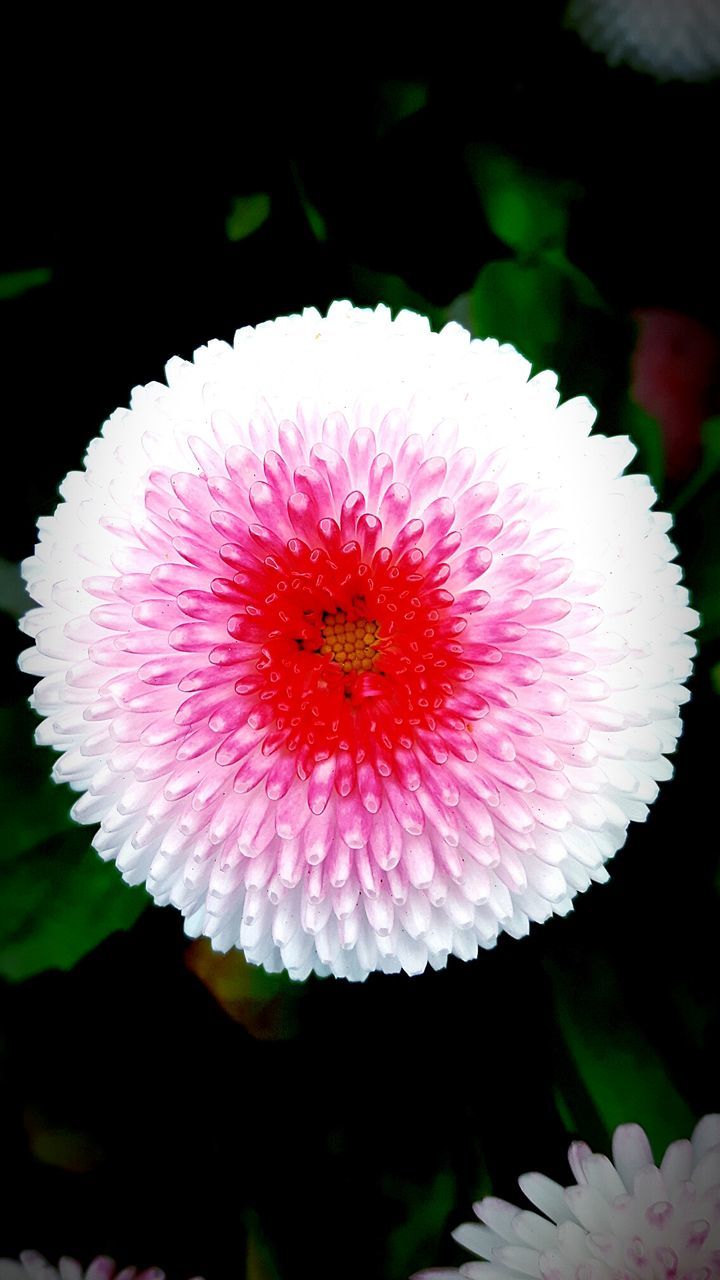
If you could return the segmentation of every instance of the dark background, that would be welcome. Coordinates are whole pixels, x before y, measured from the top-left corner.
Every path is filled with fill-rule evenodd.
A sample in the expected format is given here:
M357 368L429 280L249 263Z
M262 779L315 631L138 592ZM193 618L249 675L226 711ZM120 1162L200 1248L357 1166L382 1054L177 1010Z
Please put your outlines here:
M517 1174L534 1167L567 1182L567 1142L577 1134L605 1152L615 1123L638 1119L660 1150L718 1104L718 853L714 828L718 563L720 487L711 432L698 447L694 474L666 466L660 505L678 505L677 540L688 583L706 619L674 780L664 786L645 827L635 827L611 868L611 882L577 899L576 910L467 963L418 977L373 975L360 987L329 978L297 985L247 969L237 955L215 963L201 944L190 947L177 911L143 907L142 889L132 895L63 816L72 798L45 782L52 756L32 745L33 716L21 710L31 682L17 671L19 594L12 566L32 550L36 517L54 509L57 485L132 386L161 377L165 360L239 327L340 297L464 318L480 337L491 331L558 372L563 393L589 392L600 409L600 430L634 433L643 464L662 479L662 424L643 413L630 395L637 309L663 308L718 332L717 137L719 85L667 84L606 64L563 27L558 4L483 19L481 44L396 60L367 53L361 74L340 60L298 57L280 68L266 43L247 45L200 90L191 58L169 68L167 89L141 40L119 77L99 56L82 80L50 51L20 88L9 128L0 250L4 494L0 509L0 553L3 557L2 837L7 876L0 945L3 1154L11 1176L0 1219L0 1255L31 1247L88 1261L97 1253L208 1280L407 1276L415 1268L462 1260L449 1234L481 1193L515 1198ZM531 230L489 212L497 172L505 173ZM266 220L247 235L247 205L237 201L259 193L269 196ZM717 363L699 393L705 419L717 414Z

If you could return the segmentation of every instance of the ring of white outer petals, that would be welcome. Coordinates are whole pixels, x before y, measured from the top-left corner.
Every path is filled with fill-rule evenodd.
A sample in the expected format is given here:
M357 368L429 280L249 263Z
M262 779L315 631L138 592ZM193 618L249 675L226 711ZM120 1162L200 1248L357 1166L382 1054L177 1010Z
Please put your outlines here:
M131 882L144 881L157 902L179 906L191 935L206 933L220 949L241 945L250 960L303 978L311 970L359 979L373 970L418 972L494 944L501 929L520 937L532 922L569 910L575 893L606 877L605 863L623 843L629 821L643 821L676 742L694 645L685 633L695 625L667 534L671 519L651 510L655 495L646 477L622 475L633 450L627 439L589 435L594 413L585 399L558 406L553 374L528 379L529 366L512 348L474 341L455 324L434 335L420 316L334 304L325 320L313 311L237 332L233 348L219 341L167 366L168 384L135 389L130 410L115 413L88 450L85 471L67 476L56 515L40 522L40 543L23 571L37 605L22 624L35 641L21 665L41 678L32 701L44 719L37 738L63 751L54 775L84 793L72 812L78 820L102 823L93 844ZM359 783L368 762L356 761L356 790L344 793L345 768L328 782L326 762L303 780L282 763L269 775L255 731L269 732L266 714L254 711L229 748L228 691L215 680L217 651L236 661L231 617L252 636L245 595L221 616L209 585L228 571L228 538L252 571L254 550L237 523L258 518L247 493L271 499L263 539L313 536L313 500L325 493L314 514L342 522L349 487L332 488L343 467L362 504L351 509L352 531L378 516L397 557L410 520L426 561L445 546L451 603L437 606L463 615L466 681L453 684L439 719L393 747L387 774L376 764L372 808ZM272 453L293 477L286 506L271 506L287 478ZM444 544L449 529L461 532L465 543Z

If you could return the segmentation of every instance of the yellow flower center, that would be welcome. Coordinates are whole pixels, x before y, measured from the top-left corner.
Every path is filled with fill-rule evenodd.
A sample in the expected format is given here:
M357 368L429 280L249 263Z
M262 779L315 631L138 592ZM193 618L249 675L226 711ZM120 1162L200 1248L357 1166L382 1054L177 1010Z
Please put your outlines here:
M340 609L333 613L324 613L321 631L323 642L319 652L339 665L344 673L370 671L373 667L378 654L377 644L378 638L378 624L363 617L354 616Z

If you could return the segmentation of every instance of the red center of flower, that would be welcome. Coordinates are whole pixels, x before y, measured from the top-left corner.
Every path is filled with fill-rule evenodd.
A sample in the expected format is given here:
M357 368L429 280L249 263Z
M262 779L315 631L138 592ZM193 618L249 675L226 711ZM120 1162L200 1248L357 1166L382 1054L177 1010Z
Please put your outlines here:
M460 638L467 621L453 610L454 596L442 586L451 570L437 555L428 557L408 537L405 548L380 547L368 555L368 539L343 541L336 521L324 518L317 527L325 545L312 547L295 537L263 558L247 557L231 583L221 579L212 588L227 599L232 593L243 606L228 619L228 632L239 644L258 644L257 660L235 684L237 694L253 700L247 718L250 726L267 731L262 750L267 754L281 747L297 754L299 776L309 776L316 764L341 751L356 765L368 759L382 776L392 772L391 758L398 748L409 751L415 742L436 732L440 720L444 728L467 734L466 715L453 712L453 695L458 683L472 679L475 669L464 660ZM383 527L375 517L365 515L365 531L378 539ZM227 546L220 554L237 567L239 549ZM476 716L483 715L487 705L478 705Z

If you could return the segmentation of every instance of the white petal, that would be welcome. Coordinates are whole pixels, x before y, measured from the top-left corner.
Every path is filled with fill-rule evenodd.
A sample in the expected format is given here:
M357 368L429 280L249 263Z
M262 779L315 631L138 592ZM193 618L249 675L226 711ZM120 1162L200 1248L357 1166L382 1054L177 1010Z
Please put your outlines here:
M632 1191L635 1174L653 1163L653 1154L646 1134L639 1125L631 1123L617 1127L613 1136L613 1161L628 1192Z

